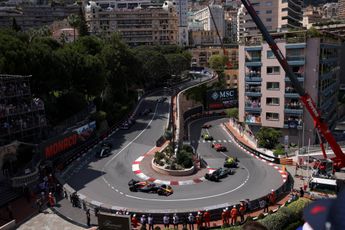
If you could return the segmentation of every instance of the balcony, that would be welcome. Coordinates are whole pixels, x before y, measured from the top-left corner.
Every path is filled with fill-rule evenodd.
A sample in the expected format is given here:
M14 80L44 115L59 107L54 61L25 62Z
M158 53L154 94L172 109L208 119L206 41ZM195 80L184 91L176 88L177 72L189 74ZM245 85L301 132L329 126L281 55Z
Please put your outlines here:
M245 121L247 124L256 125L261 125L261 117L259 116L257 116L249 114L245 116Z
M325 64L334 63L338 63L339 59L339 57L330 57L328 58L323 58L320 60L320 64Z
M254 44L258 44L258 46L253 46L247 47L249 46L245 47L245 51L261 51L262 49L261 42L256 42L258 43L252 43Z
M248 82L257 82L261 84L262 79L260 74L246 74L245 77L245 81Z
M245 94L246 96L259 97L262 95L261 92L261 87L259 86L255 86L257 87L250 87L246 88Z
M248 112L257 113L261 113L261 104L259 100L249 100L245 102L245 111Z
M287 114L302 115L303 113L303 108L298 108L300 109L294 108L286 108L285 106L284 112Z
M285 97L288 98L297 98L301 97L299 95L292 87L288 86L285 88Z
M287 49L297 49L306 48L306 43L296 43L294 44L286 44L285 47Z
M305 65L305 57L303 56L287 56L287 60L290 65Z
M304 75L299 73L295 73L296 77L297 75L297 80L300 82L304 82ZM287 77L285 77L285 81L288 82L290 82L290 79Z
M284 128L292 129L296 129L301 130L303 127L303 123L301 119L288 118L288 119L284 121Z

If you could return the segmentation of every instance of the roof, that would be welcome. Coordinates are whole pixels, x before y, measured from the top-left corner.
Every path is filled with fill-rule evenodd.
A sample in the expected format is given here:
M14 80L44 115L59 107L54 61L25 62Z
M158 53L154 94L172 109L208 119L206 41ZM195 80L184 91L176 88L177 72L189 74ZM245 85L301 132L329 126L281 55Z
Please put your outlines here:
M331 179L317 178L312 178L311 182L314 183L323 184L336 186L337 184L336 185L336 180Z

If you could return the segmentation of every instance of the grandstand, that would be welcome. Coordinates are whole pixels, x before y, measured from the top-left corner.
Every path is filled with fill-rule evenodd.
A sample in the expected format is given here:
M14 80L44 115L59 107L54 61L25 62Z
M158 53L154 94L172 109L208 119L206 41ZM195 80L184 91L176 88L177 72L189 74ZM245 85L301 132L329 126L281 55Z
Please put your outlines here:
M17 140L35 143L39 142L42 136L42 132L47 123L45 115L44 103L41 99L32 97L30 86L30 82L31 76L7 75L0 75L0 146L8 143L12 141Z

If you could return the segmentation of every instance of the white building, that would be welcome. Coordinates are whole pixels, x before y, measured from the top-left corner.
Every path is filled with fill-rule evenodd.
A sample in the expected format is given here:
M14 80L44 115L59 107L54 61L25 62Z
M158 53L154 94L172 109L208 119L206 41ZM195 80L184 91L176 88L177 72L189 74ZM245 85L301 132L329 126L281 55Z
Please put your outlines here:
M188 0L173 0L173 4L175 5L178 18L178 44L181 46L185 46L189 44L188 37L188 21L187 23L188 15L187 17L188 9Z
M224 13L224 9L219 5L210 5L210 7L211 8L207 7L194 13L194 20L196 20L200 22L203 26L204 31L216 31L216 27L217 28L221 38L223 39L225 34L225 26ZM216 26L214 25L211 14L213 15ZM210 13L210 8L211 10L212 12Z

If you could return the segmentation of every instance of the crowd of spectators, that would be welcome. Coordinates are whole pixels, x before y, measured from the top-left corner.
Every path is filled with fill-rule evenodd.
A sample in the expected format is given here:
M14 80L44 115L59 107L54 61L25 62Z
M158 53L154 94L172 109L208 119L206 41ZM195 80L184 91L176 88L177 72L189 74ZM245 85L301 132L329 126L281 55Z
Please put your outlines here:
M289 109L303 109L303 108L302 104L298 101L291 101L287 103L286 103L285 107Z
M245 105L248 107L255 108L259 108L261 107L261 103L260 100L246 100Z
M9 76L0 76L0 130L1 136L5 136L21 132L38 127L45 126L46 122L45 115L40 111L44 110L44 104L42 100L37 98L31 98L30 91L29 79L27 77Z

